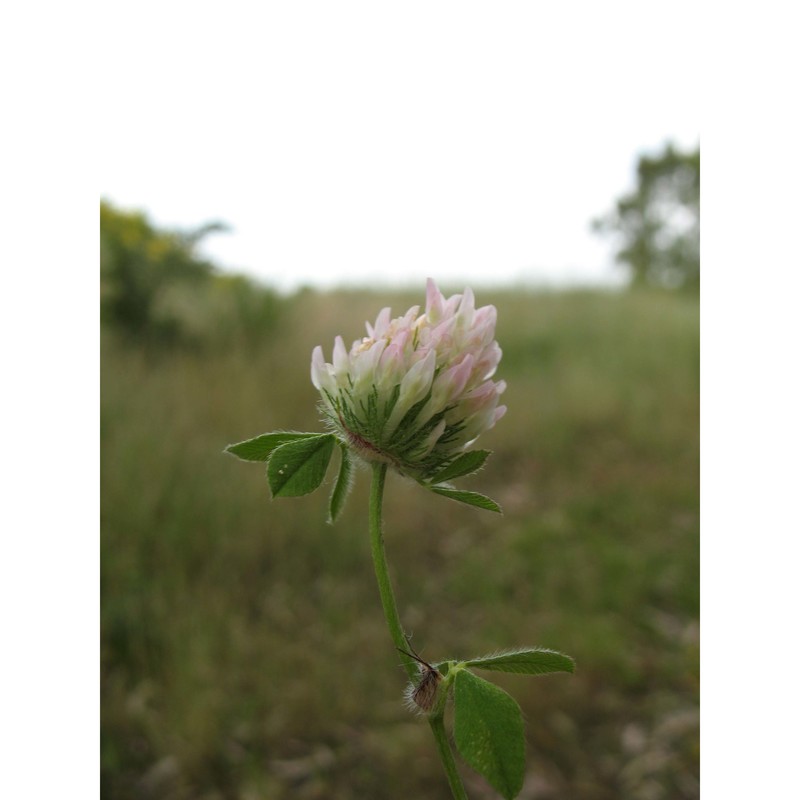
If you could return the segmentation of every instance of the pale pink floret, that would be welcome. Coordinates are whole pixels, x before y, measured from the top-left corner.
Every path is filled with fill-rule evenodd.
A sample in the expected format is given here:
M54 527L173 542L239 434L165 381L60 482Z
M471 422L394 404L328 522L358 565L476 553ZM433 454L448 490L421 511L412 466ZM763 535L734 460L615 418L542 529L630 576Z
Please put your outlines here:
M426 294L426 315L432 325L439 322L443 316L445 301L443 296L433 280L429 278L427 281Z
M388 327L390 321L391 309L387 307L382 309L377 318L374 328L367 321L366 326L369 337L375 339L381 338L385 333Z
M424 398L431 387L435 369L435 351L429 349L423 357L415 362L401 380L399 397L385 425L385 433L388 437L393 433L407 411L416 403Z
M408 331L403 331L387 346L383 352L376 377L376 386L380 394L384 395L392 390L394 386L400 383L406 370L404 348L408 335Z
M492 305L476 309L474 296L470 288L446 300L432 279L427 281L425 310L421 315L419 306L412 307L403 316L392 319L390 308L382 308L373 325L366 323L367 338L355 341L348 352L340 336L335 339L332 364L325 363L321 347L315 347L312 356L311 375L314 386L322 393L323 401L334 424L344 427L340 403L346 403L350 413L367 425L365 409L370 401L387 410L377 431L371 431L370 446L379 449L391 440L401 422L412 427L396 434L407 441L437 414L444 415L414 448L414 457L424 458L433 453L444 459L467 446L479 435L493 426L505 414L506 406L498 406L498 398L505 389L505 382L490 381L503 354L494 339L497 311ZM409 410L430 394L430 398L409 423L403 421ZM446 429L450 431L446 445L438 444ZM396 391L397 399L390 411L388 404ZM343 428L346 437L351 433Z
M350 365L348 352L341 336L336 336L333 351L333 370L335 375L342 375L347 373Z
M311 374L312 382L319 391L335 391L335 381L333 378L331 365L325 363L321 346L316 346L313 351L312 355Z
M433 381L431 397L422 410L418 418L418 425L426 422L438 411L450 405L458 399L472 373L474 362L474 356L468 352L459 363L441 372Z

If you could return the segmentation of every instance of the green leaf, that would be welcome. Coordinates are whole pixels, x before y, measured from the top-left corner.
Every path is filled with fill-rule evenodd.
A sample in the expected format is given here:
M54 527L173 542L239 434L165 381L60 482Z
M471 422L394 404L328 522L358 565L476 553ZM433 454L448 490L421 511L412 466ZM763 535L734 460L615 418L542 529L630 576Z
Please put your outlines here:
M464 453L439 472L433 476L431 482L437 484L474 473L482 468L487 458L491 455L491 451L485 450L476 450Z
M287 442L307 438L311 438L321 434L311 433L288 432L274 432L261 435L252 439L229 445L224 450L246 461L266 462L275 448Z
M515 650L498 653L466 661L465 665L476 667L481 669L513 673L535 675L557 672L575 672L575 663L572 658L556 651L543 648L523 648Z
M454 693L454 735L457 748L465 760L477 771L507 800L516 797L522 787L525 767L525 752L522 714L518 705L505 691L463 669L456 674Z
M321 434L315 436L285 443L274 450L268 464L267 475L273 497L284 497L305 495L317 489L324 478L334 448L335 438L332 434Z
M458 490L451 487L436 485L428 487L433 492L452 499L498 513L502 513L501 507L494 501L490 498L482 494L471 491Z
M329 523L335 522L341 512L345 502L353 483L353 462L348 448L340 442L341 458L339 473L330 498L329 515Z

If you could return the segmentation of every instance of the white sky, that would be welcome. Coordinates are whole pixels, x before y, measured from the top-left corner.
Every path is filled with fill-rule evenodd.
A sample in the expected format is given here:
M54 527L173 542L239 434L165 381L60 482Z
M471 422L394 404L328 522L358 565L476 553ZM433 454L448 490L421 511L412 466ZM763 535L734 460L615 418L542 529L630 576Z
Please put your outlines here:
M348 283L419 282L429 274L444 282L605 283L620 277L612 265L610 243L591 234L588 224L630 186L637 153L658 149L668 138L687 148L699 143L698 43L693 22L696 6L685 3L523 3L380 3L368 2L111 5L103 48L100 176L103 195L124 208L144 208L159 225L192 227L214 218L229 222L234 232L208 238L205 249L220 265L248 272L282 288Z

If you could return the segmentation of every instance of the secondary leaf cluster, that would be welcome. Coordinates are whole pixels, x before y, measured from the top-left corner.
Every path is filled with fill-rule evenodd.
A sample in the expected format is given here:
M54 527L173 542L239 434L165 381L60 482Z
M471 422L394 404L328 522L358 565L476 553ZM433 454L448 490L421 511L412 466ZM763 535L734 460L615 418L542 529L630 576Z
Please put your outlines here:
M455 706L454 715L454 738L459 751L464 759L477 771L505 798L515 798L522 787L525 766L524 731L521 711L515 700L502 689L476 676L466 669L456 673L454 693Z
M329 519L332 523L340 514L352 483L352 461L348 450L331 434L324 434L293 432L272 432L229 446L225 450L243 460L267 463L267 478L273 498L302 496L311 493L320 486L324 479L336 444L340 445L341 456L339 473L329 501Z
M563 671L573 673L575 666L573 659L559 652L543 648L526 648L498 653L481 657L465 662L466 666L473 666L481 669L521 674L537 675Z
M575 664L571 658L558 652L541 648L526 648L480 657L459 664L454 673L454 736L457 748L464 759L477 771L505 798L512 800L521 790L524 778L524 729L521 710L515 700L502 689L473 674L467 667L498 671L536 675L562 671L573 672Z

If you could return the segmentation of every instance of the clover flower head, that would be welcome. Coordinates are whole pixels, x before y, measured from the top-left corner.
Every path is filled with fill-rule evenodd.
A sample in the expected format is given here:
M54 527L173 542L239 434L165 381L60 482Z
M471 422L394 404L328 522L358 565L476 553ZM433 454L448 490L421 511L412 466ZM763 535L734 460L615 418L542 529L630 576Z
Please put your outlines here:
M321 394L321 408L333 432L357 455L366 461L386 462L399 471L423 481L460 455L479 435L492 427L507 410L497 402L506 387L505 381L492 381L502 353L494 338L497 312L491 304L477 309L471 289L445 299L432 279L428 279L425 312L420 314L420 306L411 307L404 316L392 319L390 308L383 308L373 325L366 323L367 336L354 342L348 351L341 336L335 338L331 364L325 361L321 346L314 347L311 364L311 380Z

